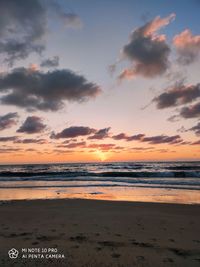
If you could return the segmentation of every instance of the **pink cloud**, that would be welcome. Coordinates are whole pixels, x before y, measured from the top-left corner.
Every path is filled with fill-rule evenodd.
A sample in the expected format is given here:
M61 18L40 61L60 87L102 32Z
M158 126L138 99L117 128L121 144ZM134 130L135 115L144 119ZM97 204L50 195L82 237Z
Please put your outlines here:
M184 31L177 35L173 38L173 42L179 54L179 61L182 63L188 64L191 63L196 60L197 57L200 53L200 35L193 35L191 31L188 29L184 30Z

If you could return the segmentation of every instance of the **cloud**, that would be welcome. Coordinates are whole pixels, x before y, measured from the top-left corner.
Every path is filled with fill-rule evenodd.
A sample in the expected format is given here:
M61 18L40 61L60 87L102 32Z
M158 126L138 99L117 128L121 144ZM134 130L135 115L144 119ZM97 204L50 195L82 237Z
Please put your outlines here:
M42 110L49 110L54 111L64 107L64 100L80 102L85 101L98 95L102 90L95 84L87 81L84 76L79 75L67 69L50 71L49 72L35 71L30 71L30 69L22 68L16 68L11 71L12 72L0 74L0 92L5 94L0 98L1 104L14 105L23 108L27 109L28 111L37 109Z
M127 140L128 136L124 133L122 133L118 134L111 137L115 140Z
M200 122L198 122L195 126L191 127L188 131L194 131L196 135L200 135Z
M54 149L52 152L54 153L63 155L64 154L71 154L75 152L79 152L78 151L74 151L69 149L70 150L58 149Z
M14 0L0 0L0 15L1 19L0 24L0 54L5 55L5 60L11 64L13 64L15 60L20 59L26 58L31 52L40 53L44 50L44 46L42 38L45 34L46 30L46 13L45 8L41 1L37 0L31 1L24 0L20 0L20 3Z
M14 112L16 113L9 113L5 115L1 116L0 117L0 131L11 127L15 125L16 125L18 117L18 113Z
M88 137L88 139L100 139L98 140L102 139L101 140L106 138L109 137L109 130L111 129L109 126L108 128L104 128L99 130L93 135Z
M69 144L65 145L60 145L56 146L58 147L62 148L60 147L65 148L63 147L71 149L73 148L82 147L80 148L85 147L86 147L86 142L84 141L80 142L73 142Z
M25 121L22 125L17 131L17 132L22 133L33 134L43 132L46 127L45 123L44 125L41 118L36 116L30 116L28 117L27 117Z
M128 135L124 133L120 133L120 134L112 136L112 139L117 140L123 140L130 141L134 141L143 140L141 139L145 136L144 134L140 134L129 136Z
M10 136L8 137L0 137L0 142L12 142L17 140L19 138L16 136Z
M52 57L54 58L49 58L42 61L40 65L42 67L52 68L60 66L59 65L59 57L57 56Z
M155 148L153 147L132 147L131 150L136 151L142 152L143 151L152 150Z
M88 127L80 126L72 126L68 128L66 128L62 131L61 132L56 134L54 133L51 134L51 138L53 139L68 138L75 138L81 136L86 136L91 134L95 132L96 132L96 130L92 128Z
M130 141L134 141L137 140L135 141L139 140L143 140L143 139L145 135L143 134L139 134L135 135L127 137L127 139L125 140Z
M124 133L122 133L112 136L112 139L116 140L120 140L133 141L141 140L145 135L143 134L139 134L130 136Z
M27 58L31 53L41 54L45 49L45 39L48 31L50 33L49 26L49 19L51 18L53 13L55 20L62 21L63 26L74 28L80 28L82 23L78 15L72 12L66 12L64 9L59 3L52 0L45 1L41 0L36 0L32 1L28 0L20 0L20 2L15 0L1 0L0 3L0 54L6 62L12 65L18 60Z
M179 116L177 115L173 115L171 116L166 120L170 122L175 122L179 121Z
M99 149L105 151L107 151L115 148L117 146L114 144L91 144L86 147L90 148Z
M20 152L21 152L21 149L19 148L0 148L0 153L2 154L7 153Z
M153 99L152 102L155 102L158 109L162 109L172 107L176 107L181 105L185 105L189 103L193 102L199 99L200 97L200 84L198 83L195 85L185 85L181 83L179 83L172 87L166 89L166 92L163 93ZM167 120L172 122L176 121L181 117L186 119L191 118L199 118L200 116L200 102L195 103L188 106L184 106L179 110L179 114L171 116L171 117Z
M199 118L200 116L200 102L199 102L197 103L196 103L187 107L183 107L180 111L180 116L186 119L191 118Z
M192 145L200 145L200 140L193 142Z
M171 107L175 107L181 105L186 104L195 100L200 97L200 85L199 83L195 85L191 85L177 84L171 87L166 89L164 93L160 94L159 96L154 98L152 101L155 102L158 109L162 109Z
M46 144L47 142L47 140L45 139L30 139L32 138L28 139L29 138L25 139L20 139L14 140L14 143L27 144Z
M120 134L112 136L113 139L116 140L124 140L129 141L127 142L134 141L147 142L151 144L164 144L162 143L175 144L183 141L179 135L172 136L162 135L153 136L149 137L144 134L138 134L130 136L124 133L120 133Z
M180 135L169 136L165 135L159 135L157 136L145 137L140 141L145 142L147 142L151 144L176 144L182 142L182 140L180 136Z
M172 14L165 18L161 18L158 16L151 21L146 23L145 25L134 30L131 34L129 43L124 46L122 50L122 55L124 59L128 59L131 63L130 67L123 70L121 74L119 75L119 79L132 78L138 75L146 77L154 77L163 74L168 68L169 64L169 60L170 48L166 42L166 38L165 35L159 35L158 30L163 27L167 25L175 18L175 14Z
M189 29L187 29L177 35L173 38L173 42L177 50L178 54L178 59L181 64L189 64L197 60L199 55L200 55L200 35L198 35L194 36Z
M62 21L65 26L65 27L80 28L84 25L83 24L80 18L77 14L73 13L61 13L60 16L61 21Z
M128 134L122 133L111 137L115 140L119 140L134 141L147 142L151 144L159 144L166 143L173 144L178 143L182 141L181 137L178 135L173 136L161 135L154 136L148 137L144 135L146 134L139 134L131 136L126 135Z
M51 10L50 10L52 14L58 18L64 26L68 28L68 27L73 28L81 28L83 25L81 18L75 13L71 11L69 12L65 11L56 1L51 1L51 5L50 6Z

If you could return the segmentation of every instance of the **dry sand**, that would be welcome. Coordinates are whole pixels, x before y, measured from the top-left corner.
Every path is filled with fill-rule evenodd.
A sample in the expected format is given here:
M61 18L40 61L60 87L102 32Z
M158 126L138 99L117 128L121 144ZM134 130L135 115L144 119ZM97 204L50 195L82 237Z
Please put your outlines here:
M15 266L43 266L96 267L103 266L111 267L114 266L122 267L143 266L147 267L174 266L185 267L200 266L200 205L184 205L168 204L146 203L122 202L86 200L75 200L49 200L19 201L5 202L0 205L0 267ZM21 248L57 248L59 253L65 255L65 259L22 259ZM9 259L8 254L8 250L14 247L20 251L18 259Z

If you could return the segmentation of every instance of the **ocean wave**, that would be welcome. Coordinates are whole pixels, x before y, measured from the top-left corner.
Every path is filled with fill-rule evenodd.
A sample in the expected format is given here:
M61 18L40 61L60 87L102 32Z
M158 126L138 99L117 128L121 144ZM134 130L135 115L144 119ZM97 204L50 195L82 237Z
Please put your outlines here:
M91 172L70 171L52 172L45 171L29 172L10 172L6 171L8 172L0 172L0 181L5 179L9 180L9 178L13 177L21 179L25 178L29 178L31 181L31 178L36 179L36 178L41 179L42 176L44 178L43 179L50 177L53 179L59 177L60 177L61 180L69 177L88 177L86 176L95 177L130 177L134 178L141 177L155 177L171 178L169 177L176 178L182 178L189 177L187 178L193 177L200 178L200 171L156 171L151 172L149 171L125 172L124 171L114 172L97 172L99 173Z

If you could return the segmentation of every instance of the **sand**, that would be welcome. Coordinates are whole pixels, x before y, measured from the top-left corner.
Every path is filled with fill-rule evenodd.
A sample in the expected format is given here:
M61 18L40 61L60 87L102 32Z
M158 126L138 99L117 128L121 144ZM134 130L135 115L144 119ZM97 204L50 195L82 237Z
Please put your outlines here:
M150 203L140 203L128 202L67 199L69 200L43 200L2 202L0 206L0 267L9 266L68 266L72 267L77 266L93 267L104 266L110 267L115 266L121 267L144 266L160 266L177 266L185 267L200 266L200 205L185 205ZM19 255L17 259L10 259L8 256L8 249L15 248L19 251ZM22 249L35 248L35 253L22 253ZM21 258L23 257L41 257L42 254L45 258ZM46 254L45 250L46 248L52 250ZM48 258L45 257L66 257L64 258Z

